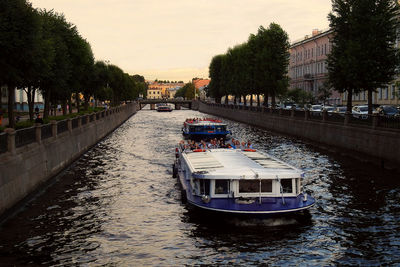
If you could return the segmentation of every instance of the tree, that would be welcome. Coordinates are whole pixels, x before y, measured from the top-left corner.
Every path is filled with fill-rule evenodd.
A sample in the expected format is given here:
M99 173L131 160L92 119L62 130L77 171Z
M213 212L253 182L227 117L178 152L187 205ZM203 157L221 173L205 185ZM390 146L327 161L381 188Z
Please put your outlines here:
M189 100L194 99L195 97L195 93L197 96L199 92L198 91L195 87L193 83L188 83L182 88L186 88L184 89L185 91L185 98Z
M50 65L51 70L46 74L41 76L40 89L44 98L45 103L44 110L44 116L45 118L49 116L51 102L55 102L60 99L65 99L71 94L69 82L71 79L72 70L74 67L70 55L70 50L68 46L69 43L67 39L71 36L69 32L70 28L72 25L66 21L63 15L50 11L39 11L43 22L42 31L43 38L51 44L49 51L52 55Z
M393 81L396 68L400 62L399 51L394 45L397 35L398 21L396 16L400 12L398 7L393 0L332 0L332 11L329 15L330 25L334 33L332 50L328 58L329 83L340 92L348 92L348 99L347 108L351 111L352 103L352 96L353 92L357 93L365 89L368 93L368 110L371 115L372 111L372 93L376 88L384 86Z
M221 97L223 96L221 92L221 85L222 81L221 77L222 71L222 62L224 55L217 55L212 58L209 68L209 76L211 79L210 83L208 88L207 95L212 97L215 98L216 103L221 103Z
M324 102L322 103L325 104L326 100L332 95L332 91L330 87L328 82L325 82L322 86L318 88L318 99Z
M9 127L14 128L15 126L14 113L15 89L18 86L23 86L25 73L30 73L33 69L32 61L34 58L34 53L37 40L37 36L39 29L39 24L38 17L31 5L25 0L2 0L0 3L0 49L1 53L0 62L0 84L7 86L8 96L8 107Z
M258 64L262 66L263 70L261 70L264 79L261 80L264 90L270 91L271 99L271 103L274 108L276 101L276 96L287 90L288 82L287 72L289 61L289 48L290 46L287 33L277 24L271 23L266 31L261 25L258 32L258 34L261 41L265 42L265 46L261 50L259 54Z

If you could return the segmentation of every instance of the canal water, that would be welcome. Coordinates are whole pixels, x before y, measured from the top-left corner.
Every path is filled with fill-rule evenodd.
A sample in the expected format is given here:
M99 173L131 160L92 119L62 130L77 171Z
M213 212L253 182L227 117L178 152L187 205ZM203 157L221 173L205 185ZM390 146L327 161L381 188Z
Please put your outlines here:
M257 220L219 220L195 212L182 203L178 183L172 176L172 164L174 160L174 146L181 138L181 126L185 118L208 116L195 111L183 110L165 114L143 109L85 154L69 168L52 180L52 184L0 227L0 266L50 265L55 266L75 265L104 266L141 266L224 265L235 265L258 266L264 264L275 266L295 265L300 266L358 265L363 266L400 265L400 182L398 175L336 154L330 154L296 140L242 124L226 120L235 137L241 140L252 140L257 149L269 153L305 171L305 190L316 198L316 204L310 211L311 218L300 222L292 219Z

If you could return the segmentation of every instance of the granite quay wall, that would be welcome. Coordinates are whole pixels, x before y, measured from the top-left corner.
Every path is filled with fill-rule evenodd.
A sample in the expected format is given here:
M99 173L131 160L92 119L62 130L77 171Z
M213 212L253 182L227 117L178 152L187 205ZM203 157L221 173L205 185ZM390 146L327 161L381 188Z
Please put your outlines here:
M292 136L308 141L317 146L334 151L339 152L351 157L370 162L382 167L400 170L400 124L399 118L395 118L381 117L377 115L368 116L363 119L359 118L355 118L350 114L342 115L334 114L330 115L325 112L316 114L308 111L286 110L270 109L262 107L246 107L235 105L227 105L201 102L199 105L199 111L252 125L276 132Z
M62 121L53 121L49 124L43 125L37 124L33 127L19 130L7 129L0 137L0 218L15 205L37 189L50 178L56 175L104 137L119 126L132 115L136 113L137 107L137 103L131 103L99 112Z

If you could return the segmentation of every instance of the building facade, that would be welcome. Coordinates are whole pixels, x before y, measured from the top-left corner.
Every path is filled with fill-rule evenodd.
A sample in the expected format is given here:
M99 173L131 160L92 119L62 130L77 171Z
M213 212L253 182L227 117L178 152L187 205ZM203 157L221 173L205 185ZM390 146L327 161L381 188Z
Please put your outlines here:
M149 99L166 99L174 97L171 94L171 90L175 88L179 88L183 86L185 84L181 83L167 83L151 82L147 82L148 84L147 97Z
M323 84L328 80L327 57L332 48L331 40L332 36L332 30L321 30L314 29L311 35L307 35L303 38L292 43L290 47L289 78L290 78L289 87L291 89L299 88L312 93L314 97L318 97L318 90L327 85ZM331 97L326 100L330 104L341 104L340 94L334 90Z
M14 110L18 111L22 111L26 112L29 111L27 96L26 92L22 89L17 89L16 87L15 91L14 106ZM3 86L4 87L0 87L1 94L1 106L4 110L8 108L8 93L7 88ZM44 101L42 96L39 90L36 90L35 95L34 104L35 108L36 106L40 108L41 110L44 106Z
M316 98L318 95L318 89L324 86L324 82L328 80L327 58L332 49L332 45L331 41L333 33L331 29L321 31L314 29L311 36L306 36L302 39L292 43L290 49L289 77L290 81L289 85L290 89L299 88L312 93ZM382 88L378 88L373 94L372 103L376 105L400 105L400 93L399 89L400 81L400 77L397 77L392 83ZM337 105L346 105L348 101L347 93L340 93L334 90L327 103ZM368 101L367 91L352 95L352 101L353 105L366 105ZM399 48L399 39L396 44Z

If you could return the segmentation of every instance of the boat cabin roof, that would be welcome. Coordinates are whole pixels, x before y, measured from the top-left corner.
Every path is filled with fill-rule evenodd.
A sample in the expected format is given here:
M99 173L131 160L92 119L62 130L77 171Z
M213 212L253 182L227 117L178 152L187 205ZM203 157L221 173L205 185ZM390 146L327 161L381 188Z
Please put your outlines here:
M202 126L213 125L225 125L225 126L227 125L220 120L215 119L191 120L190 121L189 119L185 121L185 124L190 125Z
M190 151L182 153L194 177L198 178L215 179L252 179L256 178L261 179L292 178L300 178L303 176L300 170L273 157L259 152L249 152L238 149L220 149L211 149L204 152L194 152Z

